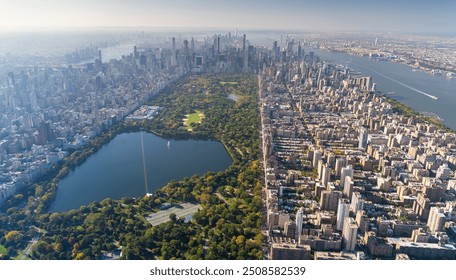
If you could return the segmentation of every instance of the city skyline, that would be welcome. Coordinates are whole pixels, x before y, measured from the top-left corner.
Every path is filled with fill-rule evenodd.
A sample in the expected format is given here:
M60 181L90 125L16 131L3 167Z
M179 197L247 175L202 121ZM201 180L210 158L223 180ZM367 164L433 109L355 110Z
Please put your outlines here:
M70 36L69 52L52 50L54 45L22 44L27 48L46 49L42 55L8 53L0 56L0 114L0 251L0 259L286 259L456 259L456 145L454 99L456 56L454 38L411 36L328 36L318 33L281 35L277 32L256 32L266 43L253 43L254 32L242 32L202 35L180 32L158 34L114 32L106 37L85 36L69 32L60 38L54 33L51 41L63 43ZM191 138L216 140L229 162L216 173L212 168L182 174L185 168L168 166L160 169L149 159L156 158L162 168L167 160L193 166L199 165L185 149L178 149L177 139L189 142ZM106 147L125 136L131 137L131 146L125 141L108 153ZM202 159L210 159L194 146L187 146ZM167 171L173 175L156 184L152 179L162 177ZM146 151L151 144L163 152L178 152L173 154ZM154 144L143 132L155 135L161 145ZM91 162L103 153L118 156ZM70 178L75 183L68 188L64 181ZM85 168L95 173L78 173ZM74 46L77 37L83 47ZM205 144L204 151L215 155ZM130 193L137 186L138 192Z
M207 1L201 0L189 1L177 0L165 1L161 0L155 1L134 0L130 1L112 1L100 0L95 2L87 1L22 0L2 4L0 15L0 32L58 30L68 30L95 27L129 27L184 28L218 28L229 29L234 28L280 30L329 31L397 32L416 33L454 33L453 27L456 23L453 13L456 7L456 2L446 0L432 1L394 1L390 0L378 2L356 0L343 2L334 0L314 1L299 1L293 0L279 1L243 1L237 0Z

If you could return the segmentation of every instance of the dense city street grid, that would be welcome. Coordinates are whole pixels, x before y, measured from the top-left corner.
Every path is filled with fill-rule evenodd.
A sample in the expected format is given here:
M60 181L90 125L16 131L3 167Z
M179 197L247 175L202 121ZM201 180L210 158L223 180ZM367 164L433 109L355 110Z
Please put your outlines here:
M413 259L456 259L456 134L442 123L438 116L416 112L380 91L374 78L343 65L323 60L314 52L313 48L364 56L373 60L401 63L428 74L453 78L455 57L452 39L435 39L419 44L421 37L408 37L407 44L399 43L404 39L391 35L368 37L354 34L354 39L342 39L336 36L323 39L316 35L277 35L273 41L250 42L247 34L238 34L237 30L233 33L210 35L152 36L149 41L143 32L134 39L138 41L128 53L118 58L104 59L103 48L92 46L79 49L60 58L33 57L34 65L19 64L12 68L13 56L0 57L1 73L6 79L0 85L0 259L240 259L306 260ZM136 198L106 199L65 212L48 213L49 207L55 199L60 180L119 134L138 131L152 133L167 139L200 139L221 141L234 162L226 171L208 173L170 182L158 191ZM109 41L102 44L104 48L119 46L119 42ZM431 102L438 100L437 96L422 92Z

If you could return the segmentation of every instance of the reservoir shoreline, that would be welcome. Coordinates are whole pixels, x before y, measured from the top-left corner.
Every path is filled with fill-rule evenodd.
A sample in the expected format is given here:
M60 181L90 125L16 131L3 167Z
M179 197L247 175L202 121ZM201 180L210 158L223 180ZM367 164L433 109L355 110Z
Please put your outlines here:
M142 130L128 132L120 131L98 149L94 151L59 180L55 198L49 208L49 212L71 210L66 206L71 204L75 208L75 200L82 202L80 206L85 205L93 201L100 201L106 198L119 199L123 197L136 197L145 195L144 188L144 175L141 157L139 140L135 138ZM224 144L216 140L186 139L176 139L160 136L152 132L147 131L144 135L146 151L147 173L153 174L149 180L148 188L152 194L172 180L179 180L197 174L202 175L208 172L216 172L226 170L233 162L231 155ZM166 144L170 142L170 147Z

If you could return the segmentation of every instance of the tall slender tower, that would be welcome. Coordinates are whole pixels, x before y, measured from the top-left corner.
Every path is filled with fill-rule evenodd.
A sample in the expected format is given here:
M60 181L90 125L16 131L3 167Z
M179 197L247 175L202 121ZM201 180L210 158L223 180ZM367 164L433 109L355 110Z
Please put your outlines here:
M343 230L343 227L345 222L345 218L349 217L349 211L350 205L348 200L346 199L340 198L339 200L337 213L337 217L336 226L337 230Z
M171 62L171 66L176 66L177 64L176 50L176 46L175 37L172 37L172 53Z
M217 53L220 54L220 36L218 36L217 39Z
M191 55L193 55L195 51L195 42L193 36L191 39L191 50L190 48L191 52Z
M243 37L243 53L242 51L243 59L243 72L248 72L248 57L246 45L246 34L244 34Z
M296 216L296 224L295 239L298 244L300 243L300 237L302 232L303 220L303 216L304 212L302 207L298 209Z
M134 47L134 58L137 59L139 58L139 55L136 44Z
M365 128L360 128L359 131L359 139L358 148L361 149L365 149L367 145L368 135L367 129Z
M326 165L328 164L324 164L322 172L322 177L321 181L324 186L328 186L327 185L330 180L330 175L331 169Z

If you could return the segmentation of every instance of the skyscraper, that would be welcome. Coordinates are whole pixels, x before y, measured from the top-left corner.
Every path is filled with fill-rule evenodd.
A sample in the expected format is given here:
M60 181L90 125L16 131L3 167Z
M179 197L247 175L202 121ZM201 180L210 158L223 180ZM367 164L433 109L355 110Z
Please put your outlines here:
M367 144L368 135L367 130L366 128L360 128L359 133L359 139L358 148L364 150L366 148Z
M193 37L191 39L191 43L190 50L192 57L195 52L195 42Z
M243 37L243 48L242 52L243 62L243 71L244 73L248 72L248 57L246 45L246 34L244 34Z
M298 243L299 244L300 237L302 232L303 220L303 215L304 211L302 207L298 209L296 216L296 226L295 239Z
M369 76L365 78L365 83L364 90L367 91L371 91L372 89L372 77Z
M53 133L50 124L50 122L42 122L39 127L38 129L37 142L38 145L44 145L50 141L54 140L53 139Z
M335 167L335 174L338 178L341 174L341 170L344 166L345 168L346 163L346 159L344 158L336 158Z
M345 186L345 182L346 178L344 177L348 176L352 178L353 178L353 171L354 173L353 166L351 165L346 166L348 167L344 167L341 169L341 173L340 184L341 186Z
M353 187L354 183L352 177L348 176L345 176L345 179L343 189L343 193L346 198L351 199L353 191Z
M171 66L175 66L177 65L177 61L176 46L175 37L172 37L172 53L171 62Z
M365 211L364 210L360 210L356 212L356 223L360 232L360 233L364 234L368 229L369 223L369 219L367 216Z
M328 164L324 164L323 167L322 176L322 180L321 180L323 185L326 186L327 186L328 183L330 179L330 175L331 169L326 165Z
M355 222L353 218L349 217L348 217L344 219L344 224L342 234L342 242L344 250L350 251L354 251L356 244L357 233L358 227Z
M321 192L320 204L320 208L323 210L330 211L337 211L339 198L342 196L340 191L327 191L327 190Z
M299 42L297 52L297 57L299 61L301 59L301 55L302 49L301 45Z
M217 54L220 54L220 36L218 36L217 39Z
M351 208L352 212L356 213L360 210L363 210L364 206L364 201L362 198L361 194L358 192L353 192L351 202Z
M336 226L337 230L342 230L344 225L345 219L345 218L349 217L349 213L350 205L348 200L343 198L339 198L339 202L338 206L337 215Z
M315 152L314 150L313 161L313 167L316 168L318 167L318 163L320 160L323 154L321 150L316 150Z
M136 44L134 47L134 58L137 59L139 58L139 55ZM101 59L101 54L100 56L100 61Z

